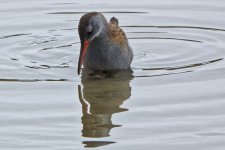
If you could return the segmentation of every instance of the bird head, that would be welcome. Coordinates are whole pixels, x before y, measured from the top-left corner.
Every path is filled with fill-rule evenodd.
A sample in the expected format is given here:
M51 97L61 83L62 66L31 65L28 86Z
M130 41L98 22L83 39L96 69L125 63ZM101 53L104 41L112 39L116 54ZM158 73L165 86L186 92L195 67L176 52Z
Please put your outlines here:
M92 13L88 13L82 16L79 23L78 30L80 38L81 44L79 60L78 65L78 74L80 74L81 66L83 63L84 58L90 43L95 39L99 37L103 34L106 29L108 23L104 16L100 13L96 12L90 12Z

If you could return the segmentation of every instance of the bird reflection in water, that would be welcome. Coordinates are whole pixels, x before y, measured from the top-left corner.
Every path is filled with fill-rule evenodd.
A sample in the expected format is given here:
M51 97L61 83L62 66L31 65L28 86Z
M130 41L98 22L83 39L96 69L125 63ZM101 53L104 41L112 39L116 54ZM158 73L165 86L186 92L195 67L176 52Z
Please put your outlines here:
M79 94L79 98L82 105L82 111L83 115L81 119L83 124L82 135L84 137L97 138L106 137L110 136L110 131L112 128L122 126L113 124L112 120L112 116L114 113L118 113L129 110L128 109L119 107L123 104L123 102L129 99L131 95L131 88L129 84L133 77L132 71L122 71L120 72L114 73L109 76L105 78L98 79L91 77L82 76L82 86L79 85L78 90ZM111 144L116 142L108 141L84 141L85 147L96 147Z

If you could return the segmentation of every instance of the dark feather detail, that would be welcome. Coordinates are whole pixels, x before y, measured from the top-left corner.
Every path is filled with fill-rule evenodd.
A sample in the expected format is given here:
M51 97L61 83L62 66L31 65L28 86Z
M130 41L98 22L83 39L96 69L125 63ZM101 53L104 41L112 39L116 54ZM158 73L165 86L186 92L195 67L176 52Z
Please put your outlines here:
M124 32L118 25L119 23L117 18L113 17L110 20L108 27L109 27L109 36L111 40L115 43L119 45L119 46L125 48L123 47L127 46L128 42L127 38Z

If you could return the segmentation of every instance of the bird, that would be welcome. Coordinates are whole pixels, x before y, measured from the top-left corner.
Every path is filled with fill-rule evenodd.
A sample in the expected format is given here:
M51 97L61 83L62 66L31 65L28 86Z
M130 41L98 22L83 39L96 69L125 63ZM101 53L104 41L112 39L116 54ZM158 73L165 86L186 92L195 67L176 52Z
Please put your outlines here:
M130 69L131 63L133 59L133 50L129 44L128 39L125 33L119 26L119 22L117 18L112 17L109 22L107 20L102 13L98 12L91 12L84 14L81 18L79 22L78 29L81 45L80 49L80 53L78 63L78 68L77 72L79 76L81 71L81 67L83 64L83 68L89 72L104 71L104 72L111 71L116 71Z

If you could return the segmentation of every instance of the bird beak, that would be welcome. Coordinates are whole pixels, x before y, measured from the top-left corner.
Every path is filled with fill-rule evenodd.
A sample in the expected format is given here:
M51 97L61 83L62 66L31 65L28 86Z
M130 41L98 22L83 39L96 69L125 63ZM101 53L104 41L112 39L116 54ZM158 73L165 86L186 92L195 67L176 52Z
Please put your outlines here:
M81 66L83 63L84 58L89 44L89 42L90 41L86 40L82 43L81 42L81 47L80 52L78 65L78 69L77 72L78 70L78 75L80 75Z

